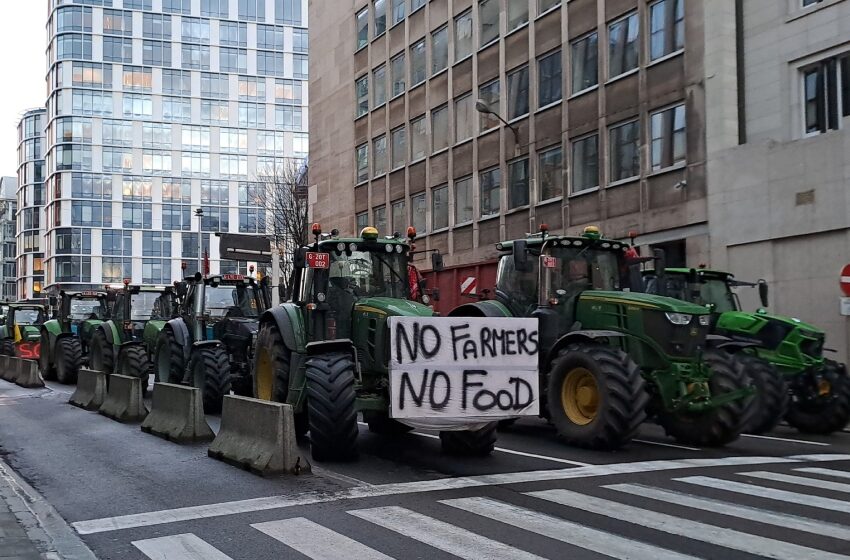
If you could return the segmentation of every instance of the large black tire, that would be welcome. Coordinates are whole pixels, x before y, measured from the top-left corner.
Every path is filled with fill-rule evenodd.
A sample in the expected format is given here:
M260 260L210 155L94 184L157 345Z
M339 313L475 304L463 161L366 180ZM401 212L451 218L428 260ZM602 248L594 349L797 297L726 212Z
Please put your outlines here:
M658 420L668 435L685 444L713 447L723 446L737 439L748 421L749 399L739 399L713 409L698 413L681 412L673 413L663 411L659 413ZM708 381L711 395L715 396L749 387L749 381L740 363L733 360L730 355L716 351L707 351L704 356L704 361L712 370Z
M126 376L139 378L142 382L143 393L147 393L149 381L152 365L144 348L140 345L130 345L120 349L116 366L115 373Z
M205 346L193 350L187 369L189 378L193 386L202 390L203 396L204 411L208 414L218 414L222 411L223 397L231 392L231 382L229 358L225 348L221 346Z
M44 380L54 380L56 376L55 368L51 360L51 356L49 340L49 336L46 330L43 330L40 335L39 356L39 370Z
M550 420L556 428L560 438L570 445L584 448L606 450L617 449L630 441L646 418L646 406L649 398L645 386L645 382L638 367L628 354L619 349L592 343L574 343L561 350L550 368L545 386L547 407Z
M154 355L154 371L156 381L170 383L181 383L186 369L186 365L182 347L177 342L174 334L169 327L165 327L160 333L157 338Z
M254 398L283 403L288 403L290 376L291 352L285 345L281 334L276 324L272 323L266 323L259 329L254 354L252 372L253 394ZM306 405L302 411L294 415L295 430L298 437L303 437L309 428Z
M112 374L114 370L114 357L112 345L108 342L105 334L102 329L97 329L93 335L89 355L89 368L95 371L99 371L108 374Z
M761 434L772 431L786 415L789 401L788 386L784 379L772 364L755 356L744 354L738 354L734 357L742 364L745 372L756 391L749 404L749 420L744 431L753 434Z
M13 339L7 338L2 340L2 343L0 343L0 354L8 356L15 356L15 345Z
M78 371L82 362L82 351L79 339L72 336L65 336L56 341L55 357L56 373L57 379L60 383L67 384L72 384L76 383Z
M793 395L786 418L789 424L804 433L817 434L829 434L844 429L850 420L850 382L844 365L832 360L825 360L823 379L829 383L829 394L818 398L810 399L803 399Z
M306 372L308 403L308 414L312 455L316 461L342 461L355 460L358 454L357 445L358 429L355 402L355 363L348 353L332 352L310 357L306 362Z
M497 422L493 422L478 430L472 431L441 431L439 435L443 452L449 455L482 457L487 456L494 450L497 437Z

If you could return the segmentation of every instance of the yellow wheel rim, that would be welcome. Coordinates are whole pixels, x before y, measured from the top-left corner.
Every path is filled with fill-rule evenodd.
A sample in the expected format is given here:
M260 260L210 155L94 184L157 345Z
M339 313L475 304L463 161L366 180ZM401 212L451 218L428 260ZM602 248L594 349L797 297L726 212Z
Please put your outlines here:
M256 398L268 401L273 401L274 374L274 370L270 353L268 349L264 348L258 348L257 364L255 373L256 383Z
M599 403L599 391L595 378L589 370L580 367L569 371L562 382L561 393L561 400L564 411L569 420L576 425L586 425L592 422L597 416Z

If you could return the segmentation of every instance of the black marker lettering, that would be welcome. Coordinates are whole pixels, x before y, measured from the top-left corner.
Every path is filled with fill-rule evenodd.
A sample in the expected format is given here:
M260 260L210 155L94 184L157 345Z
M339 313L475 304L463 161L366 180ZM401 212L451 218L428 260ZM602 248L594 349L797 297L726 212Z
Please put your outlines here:
M441 347L441 337L437 328L432 325L426 325L421 328L419 335L419 345L423 355L427 360L437 355ZM426 342L425 333L429 332L433 333L434 339L433 345L431 349L426 348L425 340Z
M526 381L518 377L511 377L508 382L514 385L514 409L519 410L524 408L531 404L533 395L531 385ZM521 395L521 388L525 389L527 394L527 398L523 403Z
M474 375L483 376L489 375L486 371L482 370L463 370L462 397L462 409L466 411L467 405L467 399L468 389L471 387L479 387L483 386L483 382L473 382L469 381L469 377Z
M470 340L466 340L463 345L463 359L465 360L471 357L477 360L479 356L478 353L478 348L474 341Z
M449 376L444 372L439 370L435 370L432 375L430 385L429 399L431 404L431 408L435 410L441 410L448 404L451 393L451 382ZM444 386L444 399L438 403L435 399L435 391L438 379L442 377Z
M417 394L408 373L403 371L401 381L401 389L399 399L399 409L403 411L405 403L405 389L409 388L412 399L417 406L421 407L425 393L427 379L429 371L425 370L425 374L422 379L422 383L418 395Z
M472 405L476 410L481 411L486 411L496 406L497 402L497 398L495 394L491 391L487 390L482 390L477 393L473 399ZM483 398L489 398L490 402L485 404L480 402Z
M517 341L515 340L516 332L514 331L506 331L504 338L504 354L509 355L516 355L518 352L513 348Z
M468 333L462 334L458 334L458 331L468 329L470 324L464 324L462 325L454 325L450 327L452 338L452 343L454 360L457 361L458 359L458 342L472 337ZM465 354L463 358L466 358Z
M417 347L418 333L418 324L414 324L413 343L413 347L403 324L400 321L396 326L396 362L400 364L404 363L402 356L402 338L407 349L407 355L410 359L410 361L414 361L417 359L418 351Z

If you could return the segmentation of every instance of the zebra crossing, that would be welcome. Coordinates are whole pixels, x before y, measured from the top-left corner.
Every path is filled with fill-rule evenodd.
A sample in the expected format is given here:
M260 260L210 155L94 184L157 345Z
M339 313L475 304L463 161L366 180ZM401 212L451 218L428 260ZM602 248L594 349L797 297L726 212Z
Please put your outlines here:
M388 560L411 557L429 558L435 549L451 556L473 560L535 560L543 558L582 558L590 554L622 559L678 560L730 556L730 552L782 560L850 560L850 483L850 473L833 468L800 467L788 473L744 470L725 476L672 476L669 487L632 482L604 484L586 492L559 488L521 492L512 504L503 497L475 496L433 500L425 513L397 505L345 509L343 516L354 521L356 529L334 523L302 516L245 525L252 538L266 539L265 548L279 547L282 558L295 552L314 560ZM131 542L145 557L156 560L241 560L238 555L230 556L193 533L184 533ZM381 546L395 541L414 552L401 556ZM552 543L559 543L557 554L541 555L541 550L552 550ZM482 521L490 527L480 532L469 527L480 527ZM434 508L449 512L445 515L434 515ZM675 514L684 507L690 515ZM756 503L742 504L743 496ZM700 547L687 545L691 541L702 543ZM830 496L812 494L813 489ZM518 531L525 537L517 540Z

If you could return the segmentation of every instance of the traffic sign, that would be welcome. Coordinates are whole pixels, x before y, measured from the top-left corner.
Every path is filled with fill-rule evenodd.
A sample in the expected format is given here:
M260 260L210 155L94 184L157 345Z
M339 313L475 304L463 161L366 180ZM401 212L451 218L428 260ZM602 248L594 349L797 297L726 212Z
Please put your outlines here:
M850 297L850 264L846 264L842 270L840 276L840 286L842 291L844 295Z

